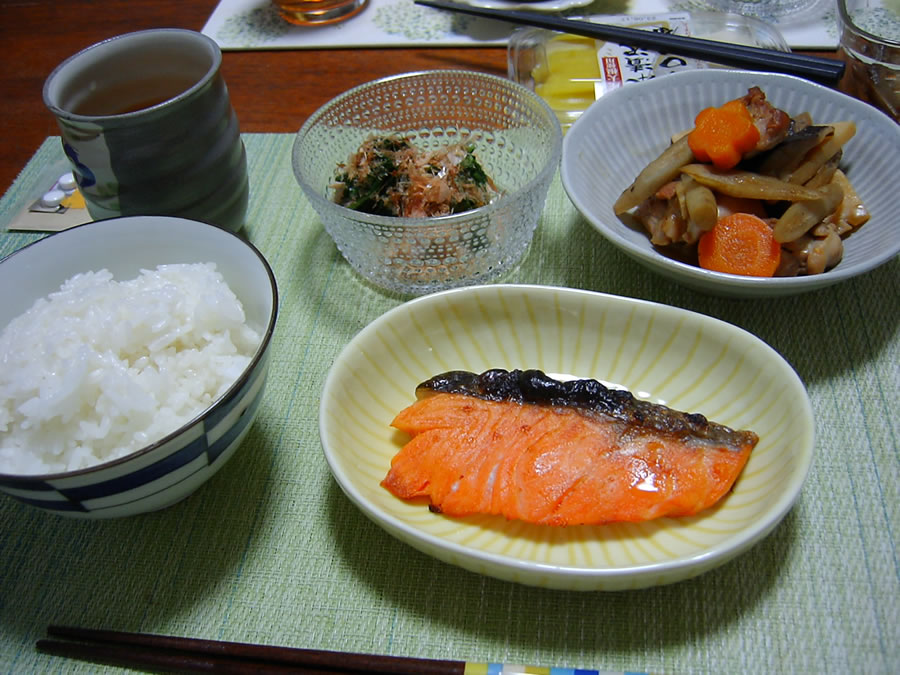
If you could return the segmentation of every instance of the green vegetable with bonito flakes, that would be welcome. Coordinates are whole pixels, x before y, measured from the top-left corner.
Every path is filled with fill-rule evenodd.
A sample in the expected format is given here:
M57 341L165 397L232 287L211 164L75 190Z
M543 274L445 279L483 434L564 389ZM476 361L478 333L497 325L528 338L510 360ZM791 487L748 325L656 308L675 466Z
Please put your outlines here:
M392 135L369 137L345 164L339 164L332 187L334 201L345 207L370 214L401 217L433 217L462 213L488 204L501 194L474 154L475 144L465 143L449 145L428 151L417 148L408 138Z

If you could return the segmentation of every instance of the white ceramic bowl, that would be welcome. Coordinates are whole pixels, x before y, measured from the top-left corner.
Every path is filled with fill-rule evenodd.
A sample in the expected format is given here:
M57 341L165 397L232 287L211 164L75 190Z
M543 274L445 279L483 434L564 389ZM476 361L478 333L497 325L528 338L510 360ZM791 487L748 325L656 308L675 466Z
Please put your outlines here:
M669 583L695 576L744 552L774 529L797 498L813 457L814 424L806 390L794 371L776 352L753 335L717 319L668 306L585 291L537 286L493 285L447 291L411 301L384 314L361 331L339 355L325 382L320 411L320 432L326 459L340 487L369 518L403 541L446 562L501 579L537 586L575 590L620 590ZM647 522L559 528L532 525L490 516L457 519L435 514L422 504L401 501L379 485L406 438L390 427L392 417L415 400L415 386L436 374L457 368L478 372L493 368L539 368L550 374L592 378L629 388L636 396L707 417L735 428L752 429L761 437L734 489L719 505L695 516Z
M142 268L154 269L159 264L213 262L242 303L248 322L263 338L248 367L219 399L195 418L157 442L122 458L77 471L39 475L0 474L0 490L25 503L60 515L84 518L108 518L132 515L164 508L188 496L225 464L239 446L257 414L266 382L269 349L277 315L277 289L274 275L260 252L243 238L215 226L174 217L136 216L98 221L53 234L12 254L0 262L0 288L18 290L0 294L0 327L27 310L34 301L58 290L64 281L81 272L107 269L118 279L134 279Z
M558 167L562 142L562 131L551 110L535 93L512 81L489 74L457 70L433 70L383 78L355 87L325 104L304 123L296 137L291 160L297 181L346 260L367 280L383 288L404 294L421 294L494 280L513 268L527 250L540 217L548 190ZM372 135L403 135L422 150L472 141L476 157L503 194L486 206L458 214L431 218L407 218L372 215L335 204L328 193L337 168Z
M564 139L561 175L563 186L577 209L606 239L645 266L680 283L711 294L748 297L779 296L814 290L863 274L888 261L900 251L900 237L896 225L895 193L886 177L900 175L900 127L883 113L853 98L813 83L787 75L723 70L702 70L675 74L614 91L596 102L577 120ZM735 276L706 270L669 258L654 249L642 228L632 227L614 214L613 203L643 168L665 148L673 134L691 128L699 110L742 96L750 86L759 85L773 104L793 115L808 111L816 123L851 120L857 124L857 133L846 146L841 165L872 214L870 221L844 240L844 259L834 268L820 275L785 278L759 278Z

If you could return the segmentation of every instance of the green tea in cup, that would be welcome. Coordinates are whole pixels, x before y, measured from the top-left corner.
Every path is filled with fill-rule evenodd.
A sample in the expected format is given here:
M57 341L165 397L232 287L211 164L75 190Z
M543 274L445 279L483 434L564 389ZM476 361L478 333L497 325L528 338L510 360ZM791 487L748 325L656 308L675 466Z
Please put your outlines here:
M93 219L135 215L171 215L212 223L236 232L244 223L249 191L245 153L238 124L220 68L222 57L216 42L197 32L175 29L155 29L121 35L88 47L57 66L44 85L44 102L57 119L64 149Z

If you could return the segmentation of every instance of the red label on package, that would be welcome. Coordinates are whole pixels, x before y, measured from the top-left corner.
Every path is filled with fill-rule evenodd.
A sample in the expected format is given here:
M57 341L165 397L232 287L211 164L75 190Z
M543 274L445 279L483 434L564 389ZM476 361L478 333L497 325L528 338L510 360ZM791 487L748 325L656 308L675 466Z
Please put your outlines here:
M621 85L622 83L622 75L618 60L615 56L604 56L602 59L602 66L606 82Z

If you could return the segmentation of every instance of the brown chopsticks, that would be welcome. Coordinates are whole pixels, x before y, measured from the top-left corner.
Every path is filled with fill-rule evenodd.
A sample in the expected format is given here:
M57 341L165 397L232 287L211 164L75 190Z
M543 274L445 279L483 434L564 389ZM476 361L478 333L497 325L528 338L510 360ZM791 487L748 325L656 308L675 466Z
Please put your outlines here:
M643 48L652 49L659 52L700 59L723 65L754 70L789 74L829 85L837 84L843 76L846 64L841 60L703 39L679 35L659 33L632 28L559 17L527 11L490 9L441 0L415 0L415 4L466 14L505 21L516 24L532 26Z
M424 675L463 675L465 668L464 662L339 652L231 642L52 625L47 630L48 638L37 641L36 647L39 652L98 663L150 670L156 672L208 672L242 674L290 673L332 675L339 674Z

